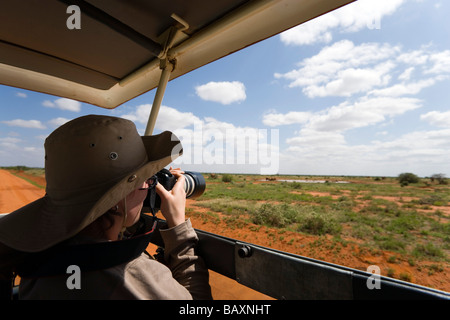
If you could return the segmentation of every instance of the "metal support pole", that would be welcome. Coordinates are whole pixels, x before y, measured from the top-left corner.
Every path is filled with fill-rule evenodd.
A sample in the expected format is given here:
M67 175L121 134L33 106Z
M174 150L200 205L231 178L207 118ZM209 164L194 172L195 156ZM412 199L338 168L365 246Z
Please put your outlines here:
M166 59L161 60L160 67L162 71L158 87L155 96L150 114L145 132L145 135L148 136L152 134L155 126L156 121L160 108L161 104L165 91L168 82L172 71L174 67L173 63L172 63Z
M150 114L147 125L144 135L148 136L152 134L154 129L155 125L167 84L170 78L171 72L175 69L176 59L170 60L167 54L168 51L176 40L178 35L183 31L189 28L189 24L177 15L173 13L171 17L178 22L181 26L174 26L170 27L167 31L167 37L165 41L164 47L161 53L160 62L160 68L162 71Z

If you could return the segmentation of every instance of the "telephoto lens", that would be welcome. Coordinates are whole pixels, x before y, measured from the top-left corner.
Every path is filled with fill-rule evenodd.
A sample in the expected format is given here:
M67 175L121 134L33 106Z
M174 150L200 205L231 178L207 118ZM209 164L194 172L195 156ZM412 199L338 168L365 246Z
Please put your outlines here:
M150 179L155 182L152 187L148 188L148 195L144 201L143 210L145 212L157 212L160 208L161 200L155 190L154 186L158 181L167 191L171 191L177 180L173 174L167 169L163 169ZM206 186L205 180L201 173L189 171L185 171L183 175L185 178L185 182L184 187L186 194L186 198L194 199L200 197L204 193Z
M187 171L183 174L185 178L185 186L186 198L190 198L194 199L197 198L203 194L205 190L206 186L205 179L200 173Z

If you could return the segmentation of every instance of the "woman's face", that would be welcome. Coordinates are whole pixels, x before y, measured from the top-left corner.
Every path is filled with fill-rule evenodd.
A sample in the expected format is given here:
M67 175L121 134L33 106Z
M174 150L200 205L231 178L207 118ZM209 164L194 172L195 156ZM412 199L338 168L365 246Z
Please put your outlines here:
M134 224L138 221L143 204L143 202L147 195L148 191L146 188L148 188L147 182L144 182L143 185L132 192L126 197L127 217L125 224L126 227L132 226ZM122 211L124 209L122 206ZM122 205L123 206L123 202Z

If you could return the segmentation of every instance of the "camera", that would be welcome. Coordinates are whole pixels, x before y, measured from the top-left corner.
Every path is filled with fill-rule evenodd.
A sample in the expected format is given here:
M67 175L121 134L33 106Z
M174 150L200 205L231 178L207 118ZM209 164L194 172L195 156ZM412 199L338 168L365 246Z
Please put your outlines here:
M171 191L177 180L177 179L168 169L163 169L156 173L153 177L149 179L149 185L147 197L144 201L143 206L143 210L147 212L155 213L160 210L161 201L160 197L156 192L155 187L158 182L167 190ZM186 198L194 199L200 196L204 193L206 186L205 180L201 173L189 171L185 171L183 175L185 178L184 188L186 193Z

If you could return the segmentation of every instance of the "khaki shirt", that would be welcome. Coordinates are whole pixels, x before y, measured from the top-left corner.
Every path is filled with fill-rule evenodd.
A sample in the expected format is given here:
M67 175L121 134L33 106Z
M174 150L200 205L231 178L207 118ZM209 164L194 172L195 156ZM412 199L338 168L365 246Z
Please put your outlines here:
M203 259L195 254L194 248L198 241L197 235L192 227L190 220L173 228L160 231L165 244L164 256L167 266L155 260L144 253L132 261L107 269L81 273L80 289L69 289L66 283L70 275L31 279L21 279L19 294L19 299L157 299L170 299L174 300L197 299L212 299L208 271L204 264Z

